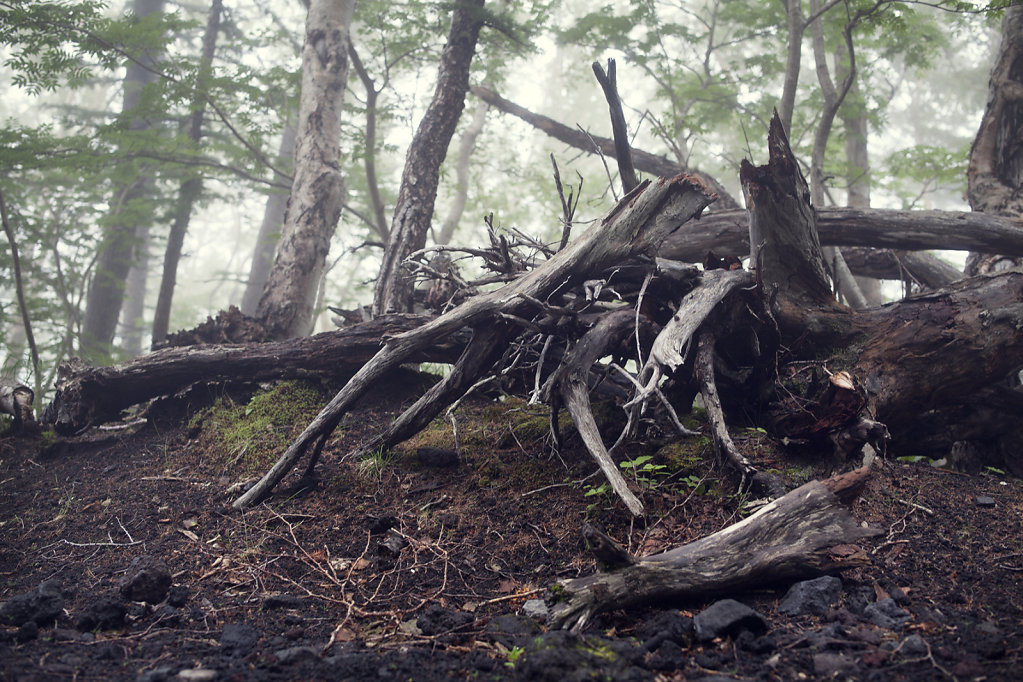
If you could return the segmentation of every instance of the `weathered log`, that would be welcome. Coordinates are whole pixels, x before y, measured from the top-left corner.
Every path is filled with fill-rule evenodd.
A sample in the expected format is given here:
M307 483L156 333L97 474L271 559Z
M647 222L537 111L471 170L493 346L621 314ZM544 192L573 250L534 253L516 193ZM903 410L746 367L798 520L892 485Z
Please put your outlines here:
M973 212L918 211L842 208L817 208L817 227L821 245L864 246L909 251L941 249L969 251L974 250L995 251L1012 255L1023 255L1023 221ZM708 213L682 227L665 240L658 255L666 258L690 262L700 262L708 250L720 255L735 255L743 257L749 254L748 215L746 210L736 209Z
M55 397L45 410L42 421L53 424L58 433L69 434L117 418L121 410L156 397L173 394L196 382L231 381L255 381L307 377L343 379L351 376L379 350L382 337L416 328L432 318L420 315L392 315L336 331L278 342L237 345L201 345L163 349L111 367L90 367L77 358L62 364L58 371ZM437 338L435 343L419 347L408 361L453 362L469 340L469 333L455 330L452 334Z
M0 377L0 414L9 414L14 418L13 431L19 432L28 425L35 424L32 407L34 400L34 392L28 387L9 377Z
M610 265L642 256L652 258L666 236L703 210L712 200L700 183L685 175L642 183L618 203L605 218L543 264L497 290L473 297L449 312L416 329L388 339L382 349L358 371L311 423L255 486L235 501L234 508L242 509L262 498L285 476L313 442L322 439L336 428L342 417L380 375L408 360L411 355L466 326L475 328L503 317L521 317L535 311L536 301L545 301L558 292L590 279Z
M775 500L746 519L702 539L662 553L629 561L620 557L616 563L625 567L612 572L603 572L558 583L552 591L558 601L553 607L548 622L553 627L582 630L595 614L609 610L672 600L706 597L805 578L819 574L828 567L827 548L877 534L878 530L862 526L842 503L870 476L867 468L822 482L813 481Z
M584 443L612 487L634 516L643 516L643 505L628 487L627 483L605 447L590 405L587 378L591 367L614 346L618 345L623 336L627 336L634 323L635 311L631 309L624 309L607 314L590 330L585 334L566 356L555 377L561 399L569 412Z

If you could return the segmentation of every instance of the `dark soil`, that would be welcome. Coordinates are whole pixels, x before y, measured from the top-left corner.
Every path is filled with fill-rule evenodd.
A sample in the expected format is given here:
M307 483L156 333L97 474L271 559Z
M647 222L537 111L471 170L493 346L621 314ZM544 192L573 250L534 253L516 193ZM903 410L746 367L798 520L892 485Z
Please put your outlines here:
M408 378L382 389L348 420L325 451L316 488L289 490L244 514L231 511L229 486L246 477L245 448L226 452L214 429L178 411L118 430L93 430L76 438L49 443L38 437L0 436L0 602L0 680L527 679L531 680L624 679L1019 679L1022 658L1023 485L992 472L975 476L890 459L879 463L853 514L885 532L844 552L840 591L814 614L794 615L779 607L790 585L777 585L731 596L762 615L711 639L700 639L692 620L716 601L708 598L604 614L581 635L551 631L521 613L523 605L556 581L597 570L579 538L583 522L596 522L636 554L651 554L702 537L738 520L747 501L732 494L736 485L704 462L682 470L677 460L651 459L642 498L651 513L645 523L635 522L604 493L585 451L571 445L555 456L519 402L477 402L459 411L460 452L454 459L443 452L451 428L434 428L406 447L358 464L342 457L364 438L381 429L417 391ZM801 475L761 438L741 439L754 463ZM289 439L305 422L283 432Z

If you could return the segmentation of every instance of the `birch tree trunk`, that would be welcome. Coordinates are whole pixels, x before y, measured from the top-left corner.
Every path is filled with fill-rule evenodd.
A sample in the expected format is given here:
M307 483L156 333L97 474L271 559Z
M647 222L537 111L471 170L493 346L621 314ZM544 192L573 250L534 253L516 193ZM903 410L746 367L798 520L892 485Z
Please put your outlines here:
M295 172L287 214L275 261L259 304L257 314L274 338L282 339L309 334L312 325L315 297L330 245L342 208L344 189L340 165L340 116L348 77L350 28L356 0L313 0L308 9L303 57L303 74L295 157Z

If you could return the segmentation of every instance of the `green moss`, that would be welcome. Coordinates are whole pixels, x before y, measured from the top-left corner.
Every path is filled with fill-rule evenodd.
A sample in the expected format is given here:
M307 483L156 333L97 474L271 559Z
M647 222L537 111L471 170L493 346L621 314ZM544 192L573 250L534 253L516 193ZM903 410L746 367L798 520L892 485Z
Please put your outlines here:
M706 464L713 456L713 443L709 436L701 436L690 437L669 443L658 450L655 456L658 460L665 463L670 473L679 473L684 475L697 474L706 468Z
M192 418L189 426L201 428L202 439L209 442L211 451L218 453L226 466L237 465L247 471L265 470L318 413L329 396L318 385L305 381L298 380L282 382L256 394L245 404L236 403L228 397L222 397L211 407Z

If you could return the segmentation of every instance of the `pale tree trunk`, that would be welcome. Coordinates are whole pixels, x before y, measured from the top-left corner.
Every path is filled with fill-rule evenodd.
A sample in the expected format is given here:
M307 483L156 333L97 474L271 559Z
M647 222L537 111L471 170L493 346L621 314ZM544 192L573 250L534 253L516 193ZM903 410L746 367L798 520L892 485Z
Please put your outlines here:
M87 297L79 350L86 359L95 362L108 362L119 316L125 296L125 285L134 252L139 212L138 205L148 199L151 184L143 169L134 180L121 189L111 203L111 219L104 231L98 248L99 252ZM128 63L124 83L122 113L129 113L138 106L142 88L156 79L156 73L142 65L153 65L157 56L145 54ZM135 15L144 16L163 11L165 0L134 0ZM151 123L140 117L135 117L130 126L131 131L145 130Z
M469 174L471 158L476 142L484 128L489 107L486 102L480 101L475 108L472 121L464 132L460 141L456 167L456 193L448 213L443 222L440 229L435 238L435 242L441 246L450 243L458 226L466 206L470 179Z
M406 312L410 310L413 297L413 280L403 271L403 263L410 254L424 247L433 216L440 169L464 106L465 96L469 89L469 73L482 23L483 0L466 0L454 7L447 43L442 52L434 96L420 123L407 155L389 236L374 295L373 314L378 315L390 312Z
M120 323L121 349L126 356L133 357L142 354L142 343L147 285L150 257L150 224L140 223L136 229L132 262L125 285L125 299L122 306ZM152 183L147 181L148 187L152 189Z
M784 0L787 31L787 47L786 68L782 95L779 109L779 113L786 135L791 134L791 129L795 98L801 64L802 39L805 28L803 17L801 0Z
M193 208L202 191L202 177L197 171L191 171L180 187L175 209L174 221L171 227L165 252L161 283L152 328L152 342L154 346L163 341L168 333L169 321L178 265ZM205 108L205 99L202 91L206 86L210 74L219 30L222 0L212 0L202 45L196 94L193 99L193 108L188 121L187 137L193 149L198 151Z
M250 316L256 315L260 299L266 284L276 249L285 220L289 193L275 189L267 198L264 210L264 214L254 248L248 276L240 308L243 313ZM294 158L295 142L297 131L295 114L289 116L282 134L278 152L278 168L290 168ZM279 182L284 182L284 178L278 175L275 179Z
M1023 136L1023 6L1015 6L1006 10L1002 28L1002 42L990 75L988 100L980 128L971 149L968 173L968 198L973 210L1007 217L1023 217L1023 201L1020 191L1023 186L1023 150L1018 142ZM975 253L971 253L967 260L966 271L968 275L993 272L1022 264L1023 259Z
M846 205L851 208L866 209L870 207L870 183L868 143L869 130L864 99L858 85L858 80L854 79L844 106L838 112L846 134L845 147L847 166L846 182L847 188L847 196ZM855 281L865 299L868 306L879 306L883 301L879 279L860 276L855 276ZM844 49L840 47L836 52L836 63L840 69L847 68ZM843 258L848 261L848 255L843 249Z
M818 80L824 99L824 106L815 134L810 167L810 191L812 204L819 209L824 203L824 177L823 166L826 149L836 115L856 76L855 58L850 33L853 23L846 26L845 35L848 54L848 69L840 85L837 89L831 77L827 62L820 0L810 0L812 42ZM837 288L851 306L858 309L867 307L867 302L845 262L840 249L832 247L825 250Z
M257 316L263 320L271 336L281 339L309 334L312 321L315 297L330 245L342 208L344 189L340 165L340 120L349 67L349 33L356 0L313 0L309 7L303 51L303 72L296 145L294 179L286 218L275 260L257 310Z
M378 90L374 82L365 68L355 49L350 46L349 53L353 68L363 85L366 93L366 118L364 164L367 187L373 211L372 225L379 238L386 243L388 238L389 228L385 215L385 209L380 193L376 170L376 155L377 100L382 89Z

